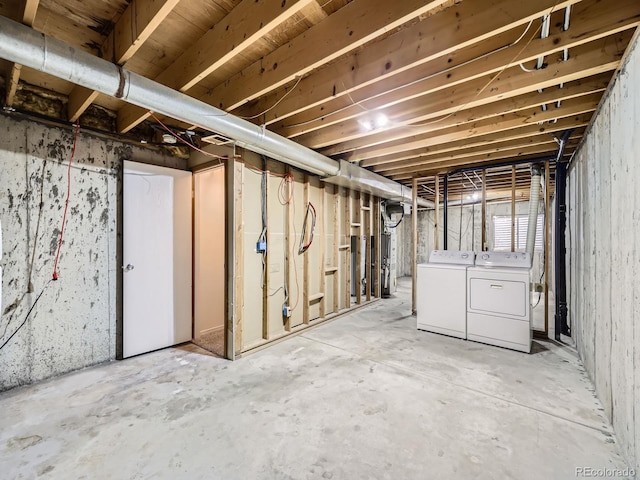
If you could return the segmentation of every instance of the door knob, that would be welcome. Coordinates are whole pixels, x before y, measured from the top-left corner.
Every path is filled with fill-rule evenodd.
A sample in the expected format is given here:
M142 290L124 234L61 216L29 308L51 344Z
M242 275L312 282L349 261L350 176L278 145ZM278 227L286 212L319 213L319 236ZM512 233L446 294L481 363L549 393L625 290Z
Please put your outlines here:
M131 264L127 264L125 268L124 266L123 269L126 271L130 271L134 269L135 267Z

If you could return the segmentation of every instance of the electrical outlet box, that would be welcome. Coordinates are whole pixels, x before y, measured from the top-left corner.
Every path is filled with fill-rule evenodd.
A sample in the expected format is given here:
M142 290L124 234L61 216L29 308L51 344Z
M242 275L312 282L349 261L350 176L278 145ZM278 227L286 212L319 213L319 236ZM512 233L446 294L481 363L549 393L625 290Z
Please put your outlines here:
M291 317L292 311L291 312L291 307L287 305L283 305L282 312L284 317L288 318Z
M266 251L266 242L262 241L260 241L256 243L256 252L259 253L265 253Z

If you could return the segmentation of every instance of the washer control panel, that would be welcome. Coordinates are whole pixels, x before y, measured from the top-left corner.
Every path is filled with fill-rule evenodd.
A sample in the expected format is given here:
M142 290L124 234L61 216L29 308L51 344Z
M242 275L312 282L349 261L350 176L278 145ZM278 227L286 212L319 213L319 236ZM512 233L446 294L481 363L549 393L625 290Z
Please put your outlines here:
M495 267L524 268L528 269L532 267L532 262L530 254L526 252L494 252L489 251L477 253L476 266Z
M445 264L468 265L474 265L476 256L475 252L471 251L440 250L433 250L429 257L429 263Z

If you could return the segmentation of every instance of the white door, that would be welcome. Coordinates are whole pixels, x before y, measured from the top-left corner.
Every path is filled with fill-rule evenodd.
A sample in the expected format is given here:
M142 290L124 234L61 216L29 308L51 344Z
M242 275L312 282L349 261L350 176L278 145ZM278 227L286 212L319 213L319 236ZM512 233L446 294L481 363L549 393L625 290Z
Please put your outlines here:
M137 355L191 340L191 173L130 162L125 162L123 186L123 358Z

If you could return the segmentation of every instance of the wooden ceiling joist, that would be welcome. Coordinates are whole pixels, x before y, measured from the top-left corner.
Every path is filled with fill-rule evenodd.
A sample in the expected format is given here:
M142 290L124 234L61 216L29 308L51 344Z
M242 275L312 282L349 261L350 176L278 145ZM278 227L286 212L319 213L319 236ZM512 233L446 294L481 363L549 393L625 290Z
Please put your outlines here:
M640 23L639 0L540 0L521 2L510 0L172 0L32 0L0 0L0 14L25 23L48 36L121 65L131 71L250 121L325 155L350 161L408 186L416 179L468 167L486 166L489 191L510 192L512 168L495 168L504 161L529 160L556 155L558 136L573 128L566 155L578 144ZM6 87L6 102L21 110L39 112L40 104L28 95L30 86L43 93L52 90L68 111L55 109L56 119L75 120L93 103L116 114L118 120L104 127L124 134L149 116L148 111L33 69L10 65L10 72L3 71L8 62L0 61ZM519 195L528 195L528 169L518 167L514 186ZM450 178L450 191L462 195L471 184L463 174ZM175 129L188 130L196 127L168 117L166 121ZM136 134L152 137L140 128ZM432 177L425 185L434 185Z
M559 8L572 2L539 1L535 2L515 2L508 0L466 0L461 3L428 18L411 27L402 30L378 42L375 48L355 52L338 60L327 67L314 72L300 82L295 96L288 97L266 113L261 122L267 125L305 110L312 113L288 123L302 122L321 117L328 112L347 107L352 103L347 94L361 98L392 89L406 81L402 78L408 70L447 56L467 47L481 42L520 26L521 31L517 33L515 39L523 31L528 22L540 17L554 8ZM249 115L269 109L282 96L282 92L276 92L272 95L267 96L241 110L240 114ZM378 87L360 96L358 90L370 85ZM503 47L509 40L501 40L497 47ZM282 125L276 125L273 130L280 132ZM452 66L446 59L443 67ZM397 84L390 83L392 77Z
M598 75L568 83L562 88L551 88L540 93L536 91L519 96L495 102L482 106L454 113L419 126L408 126L396 130L382 138L380 136L372 137L372 140L379 140L380 144L364 145L360 148L373 147L389 142L403 140L416 135L426 134L451 127L476 122L493 117L503 116L514 112L537 108L544 104L553 104L582 96L605 91L608 81L608 75Z
M242 52L283 22L316 0L291 0L287 2L280 0L244 0L221 21L212 28L189 50L182 55L167 69L154 79L158 82L182 92L187 91L204 78ZM118 126L120 132L126 132L150 116L146 110L132 105L126 105L118 112Z
M461 51L459 55L450 57L451 62L433 61L405 72L399 77L395 77L352 91L348 97L327 98L321 108L311 108L285 121L280 121L272 126L272 130L289 137L294 137L347 120L368 115L367 110L376 111L431 93L500 71L504 69L534 60L541 56L547 56L582 45L636 26L640 21L640 4L634 0L623 0L618 9L597 0L586 0L574 6L573 23L569 30L554 32L547 38L539 38L539 32L532 28L519 43L508 48L502 48L506 40L498 36L476 45L474 49L468 48L469 54ZM283 115L283 105L278 105L278 114ZM390 117L394 112L384 112ZM511 32L512 36L522 32ZM480 52L477 47L485 47Z
M140 48L178 3L181 0L132 0L118 21L102 46L103 56L120 65L124 65ZM89 106L98 97L99 93L81 86L76 86L69 95L68 112L69 121L76 121Z
M384 173L387 176L394 179L410 178L426 170L443 170L457 167L461 165L474 165L483 162L496 161L506 157L511 158L517 158L535 154L539 156L553 155L557 152L558 146L556 142L548 142L523 148L519 146L502 150L498 152L468 155L455 158L438 158L425 162L421 165L402 168ZM568 143L568 148L574 146L578 143L579 139L575 139Z
M488 147L498 143L516 140L520 141L524 146L529 139L542 135L558 136L560 132L573 128L580 132L584 133L584 125L588 125L589 119L588 114L580 116L561 119L554 123L546 123L542 125L534 124L505 131L499 131L486 134L438 144L395 154L377 156L360 162L361 166L372 168L379 166L392 165L398 162L416 161L423 156L440 155L463 148L482 147Z
M432 120L445 115L452 115L466 109L477 107L516 96L555 86L616 69L622 54L631 37L632 32L623 32L612 37L608 37L574 48L568 61L560 61L559 57L553 64L550 58L548 68L526 72L518 67L511 67L497 76L480 78L393 106L385 112L393 129L387 128L375 131L368 131L356 120L351 120L297 138L297 141L311 148L322 148L322 152L328 156L367 146L393 136L398 127ZM337 139L341 141L336 145L331 145Z
M468 167L472 166L477 168L479 170L493 168L496 165L502 165L509 162L535 162L544 157L539 154L531 154L517 157L504 157L497 160L482 161L471 165L465 165ZM460 166L455 167L443 167L427 168L423 171L410 175L397 176L395 180L401 183L408 184L410 183L412 178L439 175L451 170L454 170ZM563 158L568 159L574 150L570 149L565 152Z
M533 136L523 139L518 139L472 147L468 147L462 142L455 142L459 147L447 153L433 153L427 156L423 156L418 159L387 164L372 168L372 170L383 175L391 174L408 169L419 167L426 164L431 161L458 160L463 160L467 157L481 155L497 155L519 149L537 146L544 146L544 148L551 151L557 148L558 145L553 134L547 133L541 135ZM577 140L581 137L581 133L576 132L569 139Z
M352 161L397 153L469 138L491 133L507 131L528 125L551 121L557 119L571 118L576 120L562 123L569 128L573 128L584 125L584 119L581 114L593 112L596 108L601 94L592 94L563 102L560 108L553 108L546 111L534 110L527 112L515 112L504 116L494 117L479 121L471 125L460 125L441 130L433 134L416 135L408 139L396 141L380 146L356 152L354 156L348 159ZM537 125L540 132L545 130L546 125ZM558 128L551 125L554 131Z
M400 2L390 2L386 0L354 0L326 19L271 53L200 98L203 101L227 110L233 110L246 102L265 94L297 79L316 68L329 62L400 26L410 20L418 17L442 5L447 0L404 0Z

